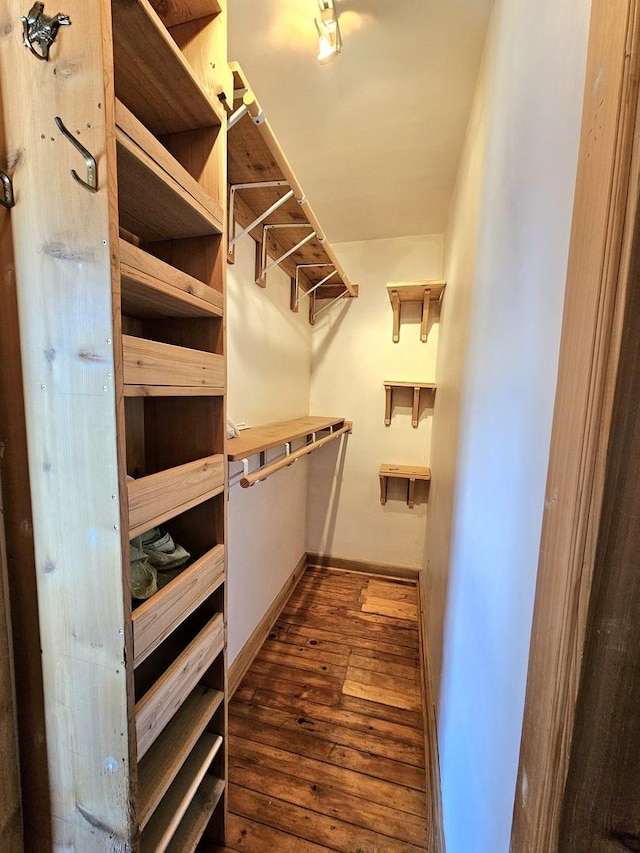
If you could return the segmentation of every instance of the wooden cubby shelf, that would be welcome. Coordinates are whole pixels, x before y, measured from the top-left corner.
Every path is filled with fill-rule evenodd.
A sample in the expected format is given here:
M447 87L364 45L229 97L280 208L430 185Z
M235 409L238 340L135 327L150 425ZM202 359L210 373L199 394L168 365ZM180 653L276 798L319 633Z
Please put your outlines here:
M421 391L430 394L434 394L436 389L436 383L429 383L398 381L388 380L384 382L385 392L385 425L389 426L391 422L391 418L393 407L393 389L413 389L412 418L412 426L417 429L419 421L419 410Z
M230 128L228 138L228 180L232 205L229 217L229 235L232 240L236 223L244 230L289 191L293 191L292 196L249 232L256 242L256 283L265 287L263 271L269 259L279 261L278 265L292 280L291 310L298 311L298 298L315 286L320 285L309 300L310 319L313 323L315 299L335 298L341 295L357 297L359 286L352 284L329 243L268 122L265 117L245 74L237 62L230 62L234 78L234 110L247 109L247 113ZM246 186L265 182L279 182L279 186ZM229 261L235 260L232 241L229 249ZM294 286L297 278L299 290ZM310 240L302 243L311 234Z
M224 358L218 354L157 342L123 334L123 373L125 385L172 386L172 395L178 395L180 387L191 388L193 393L200 392L204 389L223 389L225 382L225 367Z
M210 97L162 21L147 0L111 0L114 33L115 94L143 123L153 134L160 135L219 125L223 122L224 110L215 97ZM210 10L202 15L213 15L221 9L216 2L198 4Z
M386 285L393 312L393 334L392 338L394 343L399 342L400 336L401 304L406 303L417 303L422 305L422 313L420 329L420 340L425 343L427 339L430 302L440 302L446 285L445 280L424 280L422 281L400 282L392 282Z
M117 144L120 220L122 227L149 241L167 240L218 234L222 231L224 213L217 201L208 196L199 184L123 104L116 100Z
M380 484L380 503L385 506L387 499L387 483L388 479L402 479L408 482L407 504L410 508L414 508L415 498L415 487L416 481L428 481L432 478L429 467L384 464L380 468L379 474Z
M223 701L223 693L199 685L187 699L140 762L138 772L139 796L139 823L141 831L145 827L170 786L174 777L183 765L200 737Z
M160 644L175 629L210 595L216 590L225 579L224 545L217 545L181 572L177 577L138 607L132 614L134 649L134 668L143 662Z
M222 293L124 240L119 240L120 267L122 286L122 310L126 315L142 319L221 317L223 313L223 298Z
M135 705L138 757L139 762L166 726L214 661L224 648L224 621L222 613L217 613L177 657Z
M189 806L199 786L223 741L222 737L208 732L203 732L193 749L171 783L170 787L142 833L140 841L140 853L164 853Z
M132 538L223 491L225 468L223 454L217 454L169 469L151 474L128 482L129 524L129 534Z

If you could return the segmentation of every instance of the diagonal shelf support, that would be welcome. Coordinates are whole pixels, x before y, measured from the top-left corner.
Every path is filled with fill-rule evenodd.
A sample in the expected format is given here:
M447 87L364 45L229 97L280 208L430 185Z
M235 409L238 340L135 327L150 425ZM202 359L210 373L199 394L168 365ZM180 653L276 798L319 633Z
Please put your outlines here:
M247 228L243 229L241 233L236 235L235 230L236 226L235 219L235 201L237 192L241 190L290 187L288 182L283 179L266 181L248 182L230 185L229 190L228 229L229 234L228 241L228 254L232 258L235 244L238 240L249 232L294 195L293 189L289 189L287 193L276 201L269 209L254 220Z
M340 300L344 298L345 296L350 295L349 291L345 286L345 290L331 301L331 302L323 306L317 310L314 310L313 315L313 321L322 313L326 310L330 308L336 303Z
M313 230L295 245L277 258L267 265L267 238L269 231L273 230L293 228L312 228L311 224L305 223L301 224L295 223L275 223L263 225L263 236L260 253L260 263L257 273L256 284L261 284L268 271L277 266L293 254L311 240L317 236L315 230Z

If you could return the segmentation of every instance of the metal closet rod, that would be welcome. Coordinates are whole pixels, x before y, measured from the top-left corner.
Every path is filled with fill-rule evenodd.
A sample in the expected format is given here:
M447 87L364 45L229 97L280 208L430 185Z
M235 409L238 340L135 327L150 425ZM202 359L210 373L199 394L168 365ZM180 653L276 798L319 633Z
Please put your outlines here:
M314 442L307 444L279 460L267 465L244 477L240 480L240 484L244 489L252 486L257 482L265 479L283 468L291 465L299 458L310 453L345 433L352 431L352 422L346 422L341 428L332 432L328 435Z
M289 163L276 138L253 92L248 90L243 96L243 103L263 138L272 155L282 172L287 182L293 191L296 198L304 207L307 218L318 238L351 296L356 296L354 285L350 281L327 240L323 230L305 196L302 188L294 174Z

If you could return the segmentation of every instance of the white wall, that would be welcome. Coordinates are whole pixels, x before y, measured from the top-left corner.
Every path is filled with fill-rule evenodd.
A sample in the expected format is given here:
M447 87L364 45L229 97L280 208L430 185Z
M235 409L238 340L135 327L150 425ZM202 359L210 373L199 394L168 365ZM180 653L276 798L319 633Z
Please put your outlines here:
M354 421L353 433L341 448L334 442L310 456L307 531L307 551L338 557L415 567L422 566L427 506L421 484L417 484L415 509L406 506L406 484L390 481L386 506L380 505L378 469L382 463L427 465L432 419L430 410L423 413L418 429L411 428L411 394L398 397L390 427L384 426L384 380L434 381L438 333L437 313L425 344L419 341L420 312L409 305L403 312L399 343L392 343L392 313L386 289L387 282L442 277L442 236L436 235L336 244L334 248L353 282L360 283L359 298L335 305L318 318L312 334L311 414L342 416Z
M509 846L548 455L577 157L590 4L587 0L496 1L446 243L445 270L448 284L438 359L438 390L431 454L433 481L427 526L427 555L432 665L439 672L441 611L446 601L439 713L439 742L447 853L507 853Z
M295 314L289 310L290 279L277 268L268 274L267 289L259 288L254 282L254 241L246 236L236 246L236 263L227 267L228 416L236 422L243 421L252 426L303 416L308 413L310 372L310 329L305 311ZM237 477L231 477L228 514L228 660L233 661L305 551L307 464L301 461L249 489L241 489ZM233 465L230 473L242 470L240 465Z

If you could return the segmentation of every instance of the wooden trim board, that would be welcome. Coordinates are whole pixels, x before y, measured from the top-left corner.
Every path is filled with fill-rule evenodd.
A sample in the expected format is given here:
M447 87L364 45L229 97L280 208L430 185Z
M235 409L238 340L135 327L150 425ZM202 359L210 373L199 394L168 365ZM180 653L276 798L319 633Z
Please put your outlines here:
M275 623L307 567L307 555L303 554L290 575L283 585L270 606L228 669L228 691L229 699L232 697Z
M383 576L396 579L417 581L420 575L420 568L414 567L405 567L339 557L333 555L313 553L308 552L307 557L307 565L324 568L335 568L377 576Z
M640 69L640 15L637 0L593 0L584 107L569 258L557 388L540 553L519 770L515 799L511 850L558 852L561 816L575 724L575 715L604 485L604 469L611 426L612 399L619 356L621 320L627 280L632 226L636 211L640 173L640 136L637 130L638 73Z

